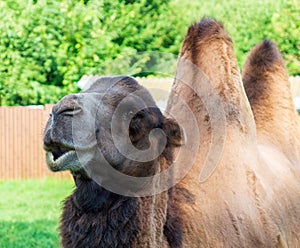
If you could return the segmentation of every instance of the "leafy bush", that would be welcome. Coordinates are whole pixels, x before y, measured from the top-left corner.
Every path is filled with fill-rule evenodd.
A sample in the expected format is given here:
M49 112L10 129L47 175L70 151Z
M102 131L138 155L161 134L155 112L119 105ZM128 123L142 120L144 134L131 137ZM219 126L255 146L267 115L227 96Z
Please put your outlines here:
M287 1L284 9L279 13L273 14L272 19L272 25L274 28L274 32L270 33L270 38L274 40L278 44L280 49L283 53L286 61L287 61L287 67L291 75L300 75L300 38L299 40L300 34L300 6L299 2L295 1Z
M85 74L120 74L129 71L133 74L137 74L144 70L140 68L151 61L149 54L139 52L152 51L161 51L176 52L180 41L175 32L178 20L172 15L172 10L168 8L168 1L151 0L127 1L118 0L70 1L21 1L17 4L11 0L5 0L0 3L1 12L0 37L0 58L2 62L0 66L0 105L17 105L40 104L55 102L66 93L77 91L76 82ZM117 64L116 61L125 61Z
M196 1L188 3L181 11L192 15L182 15L186 24L185 27L191 22L199 20L203 16L213 17L223 22L234 42L234 46L238 62L241 67L250 49L265 38L271 39L278 45L281 52L282 52L287 63L287 69L291 75L300 75L300 12L300 6L299 1L293 0L281 0L277 1L265 0L242 1L230 0L226 1L220 0L215 0L211 1ZM180 0L174 0L177 7L181 5Z
M299 54L300 19L299 14L300 8L296 1L288 0L272 1L268 0L240 1L231 0L225 1L220 0L183 2L178 0L87 0L19 1L5 0L0 2L0 105L21 105L54 103L65 94L78 91L76 83L84 74L110 75L115 74L128 74L138 76L154 75L157 71L170 77L176 65L176 56L171 56L178 53L188 26L193 22L198 20L203 16L211 16L223 21L234 42L239 65L244 61L249 49L266 37L275 41L284 55L290 75L300 75Z

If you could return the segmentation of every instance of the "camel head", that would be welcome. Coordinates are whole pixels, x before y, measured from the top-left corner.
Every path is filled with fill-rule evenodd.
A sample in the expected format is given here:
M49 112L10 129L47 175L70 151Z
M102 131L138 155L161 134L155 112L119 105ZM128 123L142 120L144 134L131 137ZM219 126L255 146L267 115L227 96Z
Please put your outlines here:
M44 148L46 152L46 159L48 167L53 171L70 170L73 175L81 175L88 176L87 172L105 170L104 165L108 165L120 172L132 176L147 176L155 174L157 168L153 165L153 161L160 157L167 149L181 144L181 130L175 121L164 116L156 105L150 93L133 79L129 77L104 77L98 79L90 88L81 93L68 95L62 98L53 108L46 126L44 136Z

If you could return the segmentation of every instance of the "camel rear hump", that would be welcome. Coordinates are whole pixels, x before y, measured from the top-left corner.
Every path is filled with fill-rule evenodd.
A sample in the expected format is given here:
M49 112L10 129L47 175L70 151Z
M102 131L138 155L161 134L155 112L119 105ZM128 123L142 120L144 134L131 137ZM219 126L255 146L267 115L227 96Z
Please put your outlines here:
M275 43L269 40L265 40L254 47L250 52L244 65L242 74L244 87L254 115L256 125L258 140L259 144L274 146L282 151L292 162L299 161L299 130L298 117L293 102L290 88L289 77L282 57Z

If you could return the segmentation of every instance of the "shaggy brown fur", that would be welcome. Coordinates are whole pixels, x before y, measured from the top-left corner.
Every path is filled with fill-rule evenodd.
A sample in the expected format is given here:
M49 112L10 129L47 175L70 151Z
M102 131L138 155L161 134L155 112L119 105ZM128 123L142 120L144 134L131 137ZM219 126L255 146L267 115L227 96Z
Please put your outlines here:
M137 237L140 233L141 221L138 214L138 200L134 198L120 196L112 193L104 189L92 180L86 179L76 179L76 188L74 193L67 198L64 205L60 228L60 232L62 236L62 247L76 247L80 248L91 247L129 247L135 244Z
M188 104L197 120L200 139L199 150L194 166L188 174L176 187L186 188L195 197L195 201L192 205L178 199L177 204L181 210L182 240L183 247L295 247L300 246L300 181L299 165L299 156L294 147L288 155L293 155L294 160L289 160L282 147L266 146L257 145L255 121L248 100L244 91L231 40L224 30L223 25L213 20L205 19L190 27L181 50L176 76L168 104L167 112L173 113L181 110L181 104L176 101L178 96ZM203 183L198 182L200 175L206 164L209 152L216 144L211 145L213 135L220 135L219 142L225 137L224 144L216 153L222 153L221 160L216 162L216 168L213 174ZM274 105L275 115L280 108L278 116L294 114L294 109L290 100L290 93L288 88L283 88L284 98L288 97L289 101L282 101L279 106ZM266 72L266 64L276 66L277 60L269 60L269 56L258 56L256 65L256 69L251 71L254 76L258 71ZM283 135L294 136L297 140L300 134L294 131L294 124L286 120L286 129ZM259 93L262 99L274 93L266 86L263 92L255 90L250 103ZM222 133L214 133L212 125L222 126L225 120L226 125ZM268 125L269 119L256 118L258 125ZM226 119L221 118L218 114L214 109L223 109ZM267 74L278 80L278 73L269 71ZM273 136L273 130L269 129L265 131L266 136ZM272 47L268 46L266 53L273 53ZM255 61L257 54L253 52L251 61ZM264 110L270 107L269 102L265 102ZM263 75L259 73L255 79L260 80ZM281 125L280 119L276 119L277 127Z

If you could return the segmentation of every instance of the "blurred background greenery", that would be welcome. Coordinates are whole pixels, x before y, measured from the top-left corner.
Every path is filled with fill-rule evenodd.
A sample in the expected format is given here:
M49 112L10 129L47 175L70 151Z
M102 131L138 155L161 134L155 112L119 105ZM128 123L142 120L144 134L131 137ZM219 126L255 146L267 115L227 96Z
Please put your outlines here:
M157 68L167 67L174 64L185 34L189 25L204 16L213 17L222 21L233 39L239 66L243 63L250 48L265 38L269 38L277 43L284 56L290 75L300 75L300 5L299 0L257 0L241 1L233 0L193 1L167 0L54 0L50 1L42 0L1 0L0 8L0 105L25 105L54 103L65 94L78 91L76 82L85 74L109 75L116 74L129 74L133 76L147 76L155 74ZM145 68L150 65L156 65L156 69L151 71ZM152 56L153 52L158 52L156 56Z

